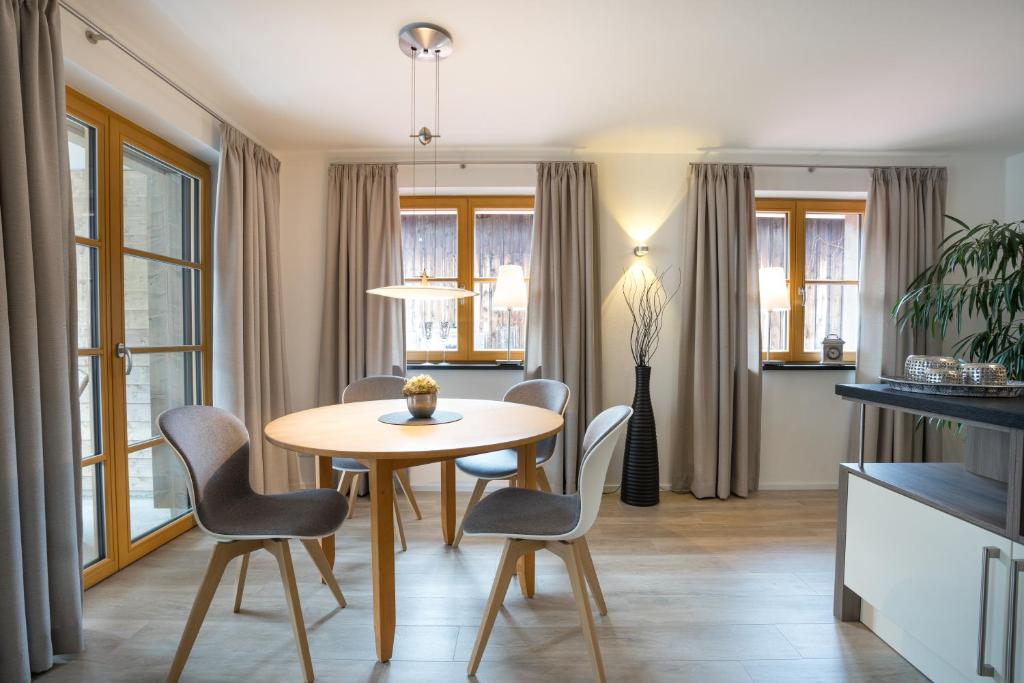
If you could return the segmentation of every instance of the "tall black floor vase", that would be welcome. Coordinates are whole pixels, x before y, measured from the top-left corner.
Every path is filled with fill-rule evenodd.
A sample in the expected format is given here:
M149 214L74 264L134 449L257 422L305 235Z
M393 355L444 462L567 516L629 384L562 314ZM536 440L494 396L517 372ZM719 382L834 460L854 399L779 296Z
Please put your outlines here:
M651 366L636 366L635 371L635 391L632 407L634 412L628 424L624 456L620 497L623 502L635 506L651 506L659 504L659 468L656 430L650 395Z

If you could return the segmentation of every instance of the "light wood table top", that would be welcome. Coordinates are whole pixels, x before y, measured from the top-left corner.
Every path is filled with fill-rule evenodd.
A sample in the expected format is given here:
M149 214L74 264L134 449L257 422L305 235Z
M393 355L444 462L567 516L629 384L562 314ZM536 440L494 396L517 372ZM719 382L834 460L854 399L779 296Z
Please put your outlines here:
M398 469L436 462L441 462L441 524L445 543L451 545L455 535L455 458L509 448L517 450L516 486L533 489L537 486L536 443L558 433L563 428L563 416L546 409L508 402L441 398L436 409L463 414L462 420L436 425L402 426L382 423L377 418L383 414L406 410L405 400L368 401L320 407L283 416L269 423L264 430L267 440L290 451L315 454L317 487L335 487L331 457L352 457L366 462L369 470L371 521L371 552L376 650L381 663L391 660L396 624L395 563L393 541L394 474ZM516 576L524 596L533 597L535 584L534 552L528 552L520 558ZM328 565L334 565L334 534L320 540Z
M290 414L270 422L265 429L265 436L273 444L292 450L332 457L360 457L368 459L387 459L430 458L460 456L516 447L552 436L562 430L563 420L559 414L542 408L508 402L467 399L439 398L437 410L462 413L462 420L438 425L400 426L382 423L377 418L382 414L406 410L405 400L387 400L331 405Z

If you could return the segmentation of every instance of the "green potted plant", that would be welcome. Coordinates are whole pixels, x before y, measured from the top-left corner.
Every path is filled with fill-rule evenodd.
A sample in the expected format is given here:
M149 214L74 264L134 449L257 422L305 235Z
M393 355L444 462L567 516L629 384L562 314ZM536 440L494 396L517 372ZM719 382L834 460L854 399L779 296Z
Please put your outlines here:
M439 385L433 378L425 374L421 374L410 379L404 384L403 393L406 398L408 411L416 418L430 418L436 410Z
M957 218L946 215L960 227L940 242L940 252L935 264L919 273L891 312L901 329L908 327L926 331L933 336L944 340L952 332L957 338L952 347L953 355L971 362L996 362L1005 366L1011 380L1024 380L1024 259L1024 221L1001 222L995 220L972 227ZM1005 481L1008 477L1009 445L1006 435L988 430L968 429L965 468L973 472Z

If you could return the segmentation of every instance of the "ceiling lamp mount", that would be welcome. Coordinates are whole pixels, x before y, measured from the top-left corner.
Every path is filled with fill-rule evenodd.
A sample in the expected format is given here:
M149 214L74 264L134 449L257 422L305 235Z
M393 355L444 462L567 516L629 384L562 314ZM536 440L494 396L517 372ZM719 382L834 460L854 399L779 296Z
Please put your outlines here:
M404 26L399 33L399 47L405 55L418 60L427 60L444 59L452 54L454 46L451 34L444 28L435 24L424 22L415 22Z

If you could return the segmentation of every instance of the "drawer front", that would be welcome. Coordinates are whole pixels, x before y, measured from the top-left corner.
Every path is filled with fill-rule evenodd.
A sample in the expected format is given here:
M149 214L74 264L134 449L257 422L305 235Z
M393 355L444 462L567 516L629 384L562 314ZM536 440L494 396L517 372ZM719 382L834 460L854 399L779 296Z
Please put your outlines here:
M927 652L924 656L919 648L911 654L889 638L890 644L926 674L931 670L951 668L968 680L1004 680L1011 541L856 476L850 476L848 493L845 584L873 607L873 611L923 645ZM982 575L988 566L985 663L994 669L992 677L979 677L979 624L981 611ZM941 660L947 666L929 665L927 653ZM983 559L986 547L999 551L995 557Z

